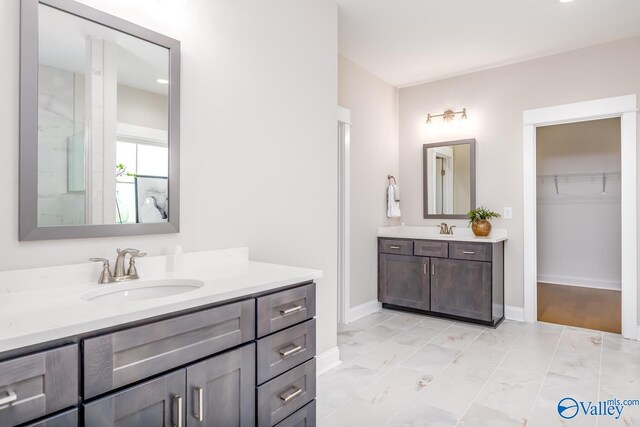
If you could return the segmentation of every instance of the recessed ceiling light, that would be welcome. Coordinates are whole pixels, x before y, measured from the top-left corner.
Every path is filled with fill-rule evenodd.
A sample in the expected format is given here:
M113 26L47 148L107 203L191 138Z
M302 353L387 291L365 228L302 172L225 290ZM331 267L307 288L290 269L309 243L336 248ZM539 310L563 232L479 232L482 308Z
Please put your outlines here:
M575 1L573 0L559 0L561 4L562 3L569 3Z
M159 78L157 79L157 83L162 84L167 84L170 82L167 79Z

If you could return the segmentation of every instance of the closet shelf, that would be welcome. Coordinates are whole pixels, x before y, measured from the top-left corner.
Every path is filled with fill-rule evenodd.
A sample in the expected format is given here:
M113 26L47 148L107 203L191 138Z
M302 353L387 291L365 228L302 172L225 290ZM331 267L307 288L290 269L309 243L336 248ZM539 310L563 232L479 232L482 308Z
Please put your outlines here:
M553 182L555 185L556 194L559 194L559 180L563 183L567 183L571 180L578 181L590 181L597 180L602 183L602 194L606 193L607 180L610 179L621 178L621 172L597 172L593 173L579 173L538 175L537 179L539 183L543 184L546 182Z

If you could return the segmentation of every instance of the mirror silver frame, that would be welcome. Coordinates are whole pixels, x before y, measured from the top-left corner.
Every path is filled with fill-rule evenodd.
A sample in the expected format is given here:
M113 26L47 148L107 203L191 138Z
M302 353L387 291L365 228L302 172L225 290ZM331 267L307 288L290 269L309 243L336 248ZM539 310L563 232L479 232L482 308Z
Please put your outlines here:
M456 145L470 145L470 175L471 179L470 186L470 210L476 209L476 142L474 138L460 140L448 141L423 145L423 217L426 219L468 219L467 214L428 214L428 169L427 152L428 148L432 148Z
M179 198L180 130L180 42L176 40L82 4L71 0L21 0L20 101L19 208L19 241L141 235L175 233L179 232L180 208ZM167 48L169 52L169 180L168 184L169 200L169 217L167 223L145 224L117 224L54 226L37 227L38 175L38 19L38 4L43 4L155 44Z

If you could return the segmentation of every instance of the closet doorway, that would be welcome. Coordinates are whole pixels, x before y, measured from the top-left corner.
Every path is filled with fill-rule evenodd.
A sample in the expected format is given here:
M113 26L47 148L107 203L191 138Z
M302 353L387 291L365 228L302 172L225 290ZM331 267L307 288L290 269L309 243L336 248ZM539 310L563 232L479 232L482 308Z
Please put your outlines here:
M523 255L524 264L523 268L524 306L523 319L527 322L536 322L538 301L537 228L537 175L536 160L537 128L546 126L612 118L620 118L621 166L621 243L620 262L621 266L622 336L631 339L637 339L638 333L638 255L637 156L637 95L628 95L533 109L523 111L523 238L524 242Z
M536 133L537 217L537 320L542 321L621 334L621 128L620 117L538 127Z

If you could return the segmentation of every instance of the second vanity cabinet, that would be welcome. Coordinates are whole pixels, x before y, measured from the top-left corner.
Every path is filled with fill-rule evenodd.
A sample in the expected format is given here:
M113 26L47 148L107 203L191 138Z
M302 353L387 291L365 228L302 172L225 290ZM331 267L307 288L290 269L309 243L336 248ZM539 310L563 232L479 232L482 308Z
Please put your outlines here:
M379 254L379 267L378 292L379 300L386 307L412 310L479 323L490 326L495 326L504 319L504 305L503 242L491 243L379 238L378 242Z

